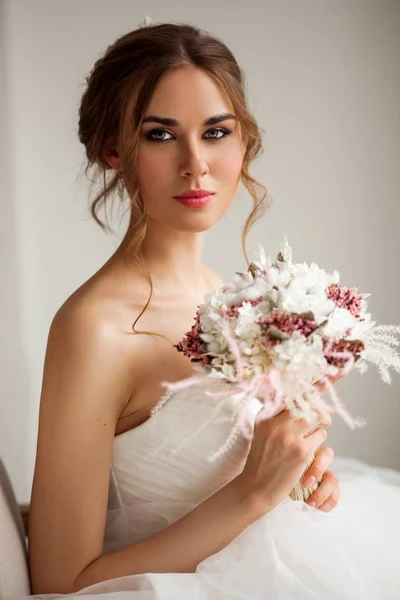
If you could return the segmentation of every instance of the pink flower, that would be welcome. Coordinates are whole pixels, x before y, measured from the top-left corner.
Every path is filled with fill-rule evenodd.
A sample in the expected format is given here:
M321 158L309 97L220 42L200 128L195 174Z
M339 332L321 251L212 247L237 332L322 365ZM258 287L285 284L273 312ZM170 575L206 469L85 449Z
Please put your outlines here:
M354 360L357 361L365 347L362 341L354 340L338 340L334 341L330 340L324 340L324 355L328 363L332 365L340 368L344 367L347 360L344 356L343 358L333 355L340 353L350 352L354 356Z
M306 319L297 314L293 313L280 312L274 311L260 323L263 332L267 334L267 338L262 344L266 346L274 346L282 341L268 329L272 328L290 336L295 330L306 337L307 337L317 328L317 324L314 320Z
M205 354L206 350L199 335L202 331L200 321L199 313L197 312L195 319L195 323L190 330L180 342L174 345L178 352L183 352L184 355L189 357L194 362L198 362L204 365L211 363L212 359L209 355Z
M361 320L361 313L362 297L357 294L357 288L350 288L342 287L338 284L334 283L327 288L327 297L331 300L340 308L345 308L356 318Z

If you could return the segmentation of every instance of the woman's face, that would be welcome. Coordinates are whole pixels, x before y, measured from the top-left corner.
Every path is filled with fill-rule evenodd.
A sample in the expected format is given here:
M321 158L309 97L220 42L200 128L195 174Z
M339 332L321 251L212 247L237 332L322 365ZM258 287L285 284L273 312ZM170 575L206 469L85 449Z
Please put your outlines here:
M142 127L138 151L138 182L146 213L149 218L176 230L200 232L211 228L230 206L238 190L244 151L239 121L235 117L232 103L218 85L203 70L192 68L182 68L166 74L156 89L145 116L146 121ZM177 201L174 197L185 192L200 189L214 193L211 202L200 207L187 206Z

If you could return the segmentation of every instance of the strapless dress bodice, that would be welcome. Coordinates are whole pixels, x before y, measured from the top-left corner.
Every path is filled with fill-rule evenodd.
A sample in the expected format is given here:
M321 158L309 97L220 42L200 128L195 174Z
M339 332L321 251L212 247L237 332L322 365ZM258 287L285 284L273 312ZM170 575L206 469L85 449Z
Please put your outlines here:
M249 439L240 432L228 452L213 461L209 460L210 454L224 444L232 427L235 411L241 397L239 393L228 396L218 417L209 422L209 418L218 399L206 395L203 386L197 385L175 392L156 414L142 424L115 437L110 480L108 508L104 541L104 551L108 552L143 539L161 530L180 518L225 485L242 471L249 449ZM250 431L253 426L255 417L262 404L255 398L245 406L244 419ZM179 450L178 444L190 436L194 437ZM205 429L193 435L202 424Z

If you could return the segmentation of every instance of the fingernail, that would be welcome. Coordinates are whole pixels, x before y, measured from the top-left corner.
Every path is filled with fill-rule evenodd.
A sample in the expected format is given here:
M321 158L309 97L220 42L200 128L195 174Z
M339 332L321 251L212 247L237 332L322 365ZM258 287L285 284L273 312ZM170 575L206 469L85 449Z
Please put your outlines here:
M312 487L316 481L316 478L313 476L309 476L305 481L304 485L307 487Z
M315 508L316 507L316 503L314 502L308 502L307 504L311 507Z

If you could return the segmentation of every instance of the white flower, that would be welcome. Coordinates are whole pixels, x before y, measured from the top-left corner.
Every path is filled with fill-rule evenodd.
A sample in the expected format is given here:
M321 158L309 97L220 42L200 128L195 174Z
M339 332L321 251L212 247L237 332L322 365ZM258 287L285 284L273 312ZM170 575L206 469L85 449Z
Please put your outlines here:
M284 243L282 244L280 253L279 253L275 262L279 268L283 270L291 268L292 258L292 250L289 245L287 237L285 235L284 239Z
M359 323L357 319L345 308L340 308L336 306L333 312L330 316L328 322L322 329L323 333L328 337L332 337L336 339L341 339L346 337L347 331L352 329L354 327Z
M242 338L249 341L253 342L259 338L260 338L261 332L260 326L256 323L252 322L247 322L249 323L239 321L234 331L237 338Z
M245 281L241 280L241 283L235 299L236 305L240 305L243 301L247 301L256 299L262 297L266 297L271 292L272 288L271 284L263 277L259 277L255 279L250 281Z
M222 355L226 352L228 348L228 344L226 339L224 337L215 335L210 342L207 343L207 351L210 353L218 355Z
M254 322L254 321L258 316L258 314L257 307L251 306L253 305L249 302L245 301L238 309L239 317L239 321L244 322Z
M358 321L356 323L347 337L346 335L346 339L351 340L359 340L363 341L364 338L369 331L373 329L376 324L377 323L369 318L362 322Z
M215 320L208 315L206 314L200 316L199 320L201 327L202 331L205 333L211 332L214 330L215 326Z
M333 301L327 298L326 290L329 285L338 279L338 273L336 272L331 275L322 270L314 263L309 266L303 262L303 264L293 265L290 270L291 276L289 284L285 287L279 287L279 302L283 310L294 313L313 312L316 321L319 325L333 311L336 305Z
M327 362L323 353L323 345L322 338L318 335L313 336L311 344L306 342L306 338L297 332L294 332L291 338L274 347L275 360L273 361L275 366L283 371L293 371L299 374L304 378L309 381L320 378L321 373L337 373L336 367L331 367Z
M271 257L266 258L265 252L264 248L260 245L259 246L259 250L256 254L256 260L253 261L256 266L261 270L268 270L272 264Z
M304 312L312 312L317 323L319 324L325 320L327 316L331 314L335 307L334 302L328 299L325 292L320 288L316 288L306 293L299 282L298 284L288 287L290 288L280 290L280 303L284 311L300 314Z
M290 281L291 277L289 270L281 270L275 267L271 267L268 271L265 277L268 282L271 286L287 286Z

